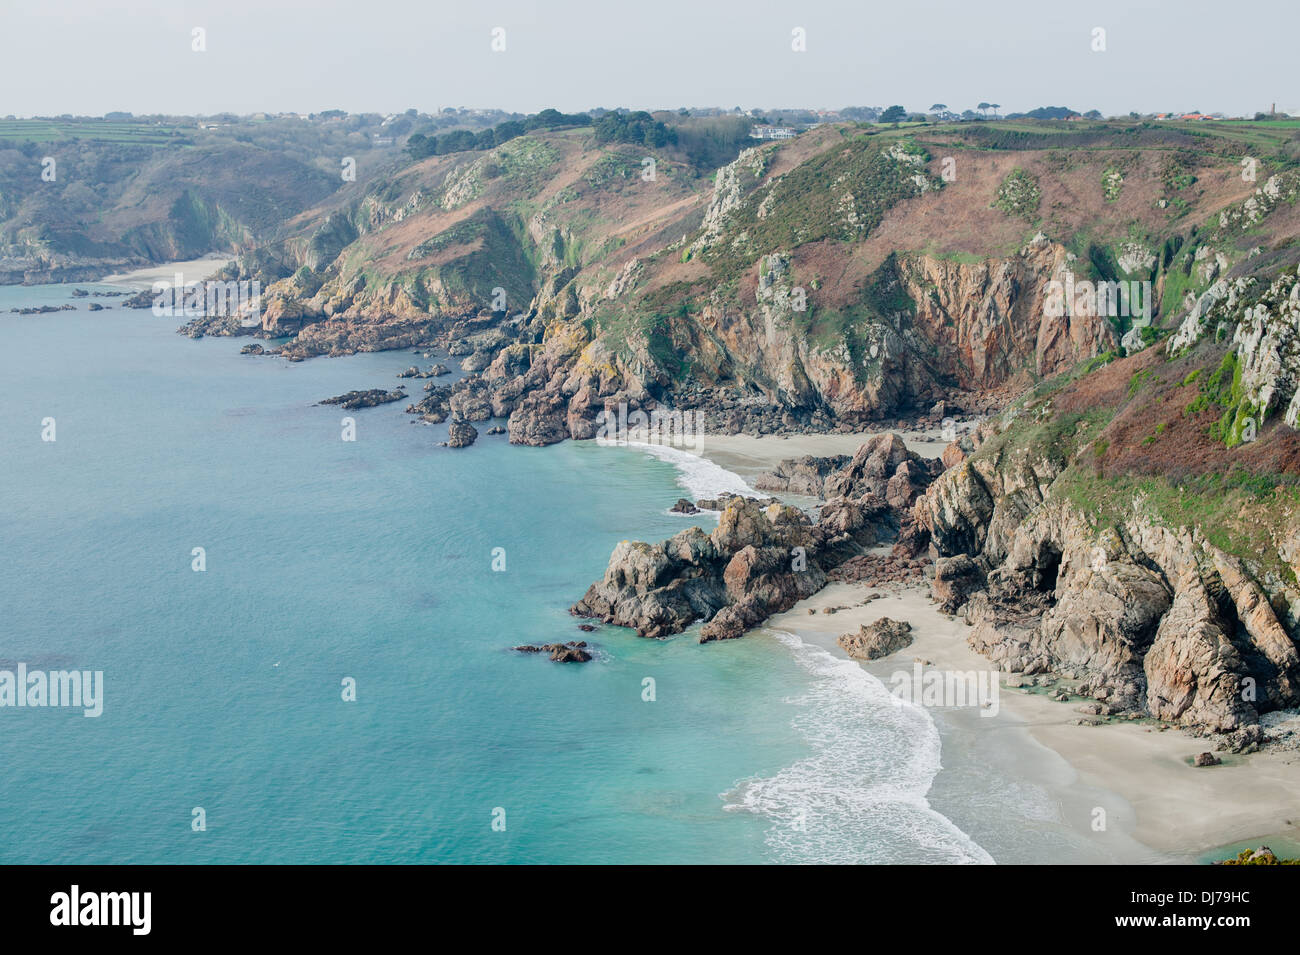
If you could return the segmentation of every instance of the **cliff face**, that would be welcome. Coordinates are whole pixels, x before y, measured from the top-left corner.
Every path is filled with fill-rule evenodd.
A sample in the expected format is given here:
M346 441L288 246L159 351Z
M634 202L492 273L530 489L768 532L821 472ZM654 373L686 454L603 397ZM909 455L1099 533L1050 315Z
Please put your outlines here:
M964 391L997 389L1018 373L1028 370L1043 378L1071 368L1079 362L1117 348L1119 341L1112 323L1102 314L1055 315L1047 305L1049 282L1065 283L1069 274L1081 268L1070 251L1039 233L1017 255L973 264L957 263L922 255L904 258L903 273L907 295L916 305L914 327L939 354L941 373Z
M106 274L167 261L194 259L216 250L233 254L270 239L285 220L315 206L330 195L339 181L307 162L280 149L260 148L237 141L193 142L187 134L147 146L114 140L110 126L98 131L87 124L84 139L18 143L8 139L0 153L0 284L98 280ZM57 160L50 182L42 178L42 156Z
M951 608L961 610L972 627L970 644L1007 671L1064 672L1084 682L1116 712L1134 712L1197 728L1225 732L1256 725L1262 711L1300 705L1300 655L1263 590L1240 561L1218 550L1193 528L1171 529L1138 512L1129 520L1098 530L1071 504L1053 498L1050 484L1013 487L992 473L988 482L972 462L961 466L918 505L917 520L930 531L937 555L935 593ZM1027 502L1037 499L1037 506L1024 514Z
M261 277L266 290L261 335L294 335L284 354L297 357L418 344L455 344L466 323L497 329L496 339L472 342L472 370L491 368L492 403L511 416L511 440L541 443L588 435L608 400L700 410L712 430L765 432L852 426L924 410L942 399L952 410L998 407L1035 377L1051 375L1090 357L1146 344L1132 316L1050 310L1047 283L1080 280L1152 283L1144 302L1156 327L1176 322L1248 259L1243 230L1272 242L1293 234L1291 180L1281 173L1272 187L1243 184L1234 165L1175 130L1092 129L1078 138L1088 150L1065 154L1075 136L1019 137L992 144L978 130L950 127L909 132L836 126L747 150L708 180L689 165L641 147L596 145L583 129L523 136L489 152L439 156L412 165L294 221L280 241L259 246L240 258L241 277Z
M1257 370L1297 367L1289 351L1300 292L1300 275L1288 268L1272 281L1255 283L1208 313L1210 327L1227 326L1228 351L1208 342L1169 354L1150 352L1062 383L988 424L953 451L962 460L940 477L915 506L914 518L929 538L936 564L933 593L946 610L961 612L971 625L970 644L1006 670L1065 673L1083 681L1113 712L1142 714L1205 731L1242 733L1247 744L1259 737L1259 715L1275 708L1300 706L1300 594L1295 533L1300 506L1300 442L1287 417L1295 391L1292 375ZM1132 427L1143 421L1148 436L1134 443ZM1241 426L1243 408L1256 416L1247 430Z

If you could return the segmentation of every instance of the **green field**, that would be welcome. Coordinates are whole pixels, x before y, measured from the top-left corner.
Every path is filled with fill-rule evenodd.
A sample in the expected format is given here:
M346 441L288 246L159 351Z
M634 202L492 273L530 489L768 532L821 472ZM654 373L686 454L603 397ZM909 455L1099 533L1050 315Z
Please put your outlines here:
M0 120L0 141L56 142L76 139L97 142L148 145L162 145L175 144L178 139L193 132L189 127L125 122L109 122L101 120Z

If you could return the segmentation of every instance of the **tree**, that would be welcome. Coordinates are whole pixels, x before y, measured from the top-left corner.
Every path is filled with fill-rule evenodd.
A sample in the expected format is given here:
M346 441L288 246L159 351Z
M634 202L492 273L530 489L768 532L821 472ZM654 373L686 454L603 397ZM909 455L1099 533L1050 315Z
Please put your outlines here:
M982 115L986 115L988 109L992 105L986 102L982 102L977 105L977 108Z
M997 117L997 110L1000 109L1000 104L989 104L989 108L993 110L995 120Z
M879 121L882 123L897 123L905 119L907 115L906 110L900 105L894 105L887 108L881 115Z

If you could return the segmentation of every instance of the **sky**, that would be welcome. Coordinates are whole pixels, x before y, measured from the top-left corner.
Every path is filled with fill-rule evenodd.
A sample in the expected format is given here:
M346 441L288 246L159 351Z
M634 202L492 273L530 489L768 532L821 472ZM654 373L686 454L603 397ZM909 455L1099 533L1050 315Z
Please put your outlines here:
M1004 113L1051 105L1105 113L1193 111L1246 115L1271 107L1300 112L1300 72L1294 67L1300 8L1296 0L1261 0L1231 4L1201 0L1126 0L1063 4L1034 0L798 0L459 0L36 0L0 0L0 115L101 115L109 111L187 114L320 111L381 112L475 106L531 113L541 109L722 107L767 108L901 105L919 111L939 102L960 112L983 101L1000 104ZM795 30L803 30L805 50L795 50ZM195 30L202 30L204 50L195 50Z

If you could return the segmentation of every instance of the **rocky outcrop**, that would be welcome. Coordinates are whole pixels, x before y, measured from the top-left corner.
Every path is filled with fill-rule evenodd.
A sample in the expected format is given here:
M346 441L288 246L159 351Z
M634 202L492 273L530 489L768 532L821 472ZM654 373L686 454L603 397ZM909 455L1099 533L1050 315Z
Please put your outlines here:
M858 633L847 633L840 636L837 641L851 658L870 661L887 656L912 644L911 624L905 621L895 621L887 617L881 617L871 624L860 626Z
M1026 366L1044 376L1068 369L1079 361L1115 348L1119 341L1107 317L1084 309L1056 310L1045 307L1051 282L1065 285L1068 274L1082 271L1066 248L1039 233L1019 252L1006 258L967 264L923 255L901 257L898 270L911 300L916 303L915 327L943 358L943 365L965 389L995 387Z
M469 422L454 416L448 424L448 446L452 448L461 448L471 446L478 437L478 431Z
M1258 731L1259 714L1270 709L1300 705L1300 654L1264 590L1241 563L1193 531L1173 529L1152 519L1138 503L1125 521L1096 527L1054 486L1067 461L1051 454L1032 455L1006 448L964 460L937 480L915 504L914 520L928 532L936 562L932 594L946 612L960 611L971 625L970 645L1009 672L1069 674L1114 713L1145 715L1205 732Z
M784 492L822 498L826 479L830 473L847 465L851 458L845 454L828 457L817 457L807 455L797 458L785 459L777 464L772 470L758 475L753 482L755 489Z
M616 546L602 580L594 583L570 612L633 628L642 636L659 637L679 632L701 620L700 642L732 639L823 587L829 573L898 529L900 517L881 492L894 488L894 500L910 501L913 484L932 472L893 434L874 435L840 470L827 473L839 494L821 508L815 522L801 510L775 501L766 503L735 496L724 502L698 502L700 507L722 505L718 525L710 534L695 526L659 544L625 541Z
M338 405L347 410L353 410L372 407L401 400L407 397L406 392L400 388L393 391L386 391L382 389L373 389L361 391L352 391L333 397L325 399L318 403L324 405Z
M578 663L589 662L592 658L585 641L572 641L565 643L557 643L541 645L521 645L513 648L516 652L527 653L547 653L551 661L563 663Z
M1237 350L1242 398L1248 405L1248 411L1259 417L1256 427L1276 411L1280 411L1283 420L1290 428L1300 428L1300 273L1293 269L1285 271L1259 293L1240 311L1233 337L1233 343Z
M938 459L923 457L909 450L897 434L888 433L874 436L862 445L853 456L839 455L827 457L804 456L781 461L770 471L756 476L754 488L818 497L825 500L861 498L869 494L877 496L899 511L907 509L943 469Z
M935 575L932 581L932 593L944 613L954 613L964 605L972 595L983 590L986 585L986 576L979 564L964 552L948 557L943 557L935 562Z

